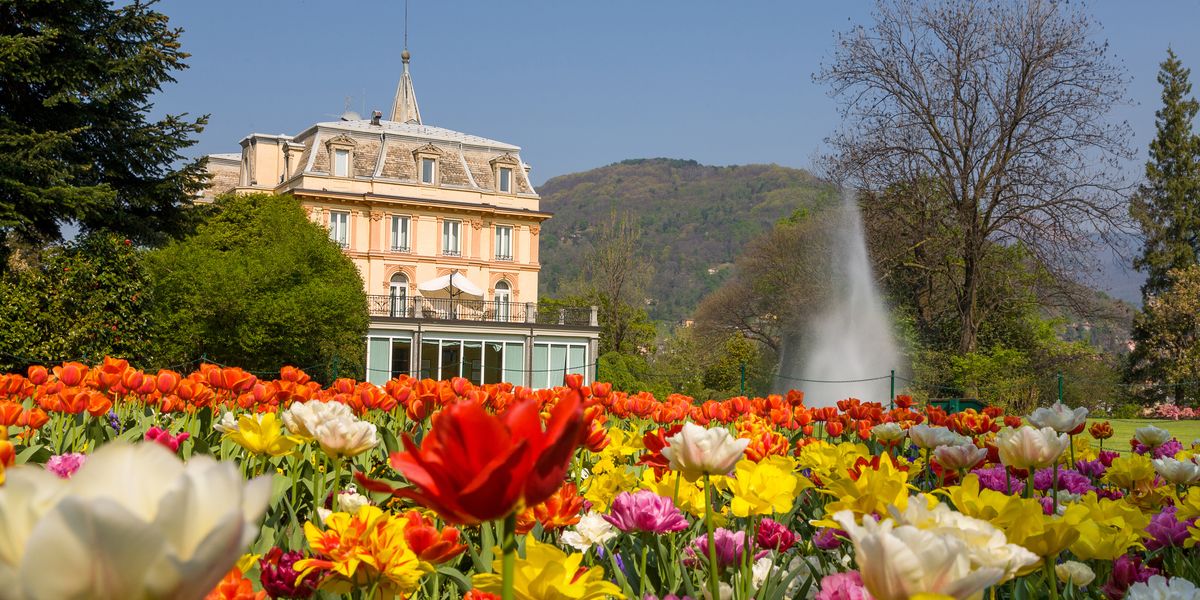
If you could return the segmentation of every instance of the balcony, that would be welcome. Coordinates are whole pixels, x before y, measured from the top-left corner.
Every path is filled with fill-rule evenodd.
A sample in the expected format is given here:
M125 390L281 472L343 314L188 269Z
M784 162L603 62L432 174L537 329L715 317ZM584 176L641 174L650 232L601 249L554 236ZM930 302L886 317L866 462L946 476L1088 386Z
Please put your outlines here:
M494 260L499 261L505 261L509 262L513 261L513 257L511 253L509 254L495 254Z
M369 295L368 300L369 315L374 318L384 318L497 323L554 325L574 327L599 327L596 307L565 308L552 311L540 312L536 303L524 303L463 299L412 297L397 297L385 295Z
M411 253L411 249L409 245L405 244L406 245L392 245L389 250L394 253Z

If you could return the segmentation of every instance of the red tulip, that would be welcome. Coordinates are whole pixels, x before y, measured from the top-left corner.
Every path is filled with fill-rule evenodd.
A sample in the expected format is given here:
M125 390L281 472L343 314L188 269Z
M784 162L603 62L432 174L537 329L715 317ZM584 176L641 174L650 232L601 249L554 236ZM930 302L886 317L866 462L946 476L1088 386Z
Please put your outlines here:
M404 532L406 542L421 561L437 565L448 561L459 555L466 550L467 546L459 544L460 532L451 526L438 530L430 520L425 518L418 512L413 510L403 516L407 521Z
M35 365L28 367L27 376L30 383L34 385L40 385L44 383L48 380L49 372L45 366Z
M78 362L69 362L53 368L53 372L58 380L67 386L77 386L82 382L88 371L88 367Z
M564 394L552 411L547 426L543 429L536 402L518 402L501 416L489 415L478 402L464 401L451 404L436 415L419 449L407 434L404 438L406 451L391 454L391 465L413 483L413 487L392 490L387 484L370 480L361 474L356 475L364 486L377 491L390 491L396 496L409 498L434 510L448 523L471 525L508 516L520 506L534 506L548 499L564 481L571 456L580 443L585 424L581 398L576 394Z

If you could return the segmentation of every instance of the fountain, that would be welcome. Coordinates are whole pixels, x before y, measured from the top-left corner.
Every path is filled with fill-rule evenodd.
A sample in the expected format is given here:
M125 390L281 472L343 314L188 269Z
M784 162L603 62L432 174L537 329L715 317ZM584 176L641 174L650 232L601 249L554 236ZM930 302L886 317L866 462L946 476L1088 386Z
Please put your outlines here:
M806 405L816 407L833 405L840 399L853 397L868 401L889 402L890 387L889 374L894 368L901 375L901 359L887 309L876 286L867 251L864 231L855 195L844 190L835 229L829 232L831 252L829 264L831 292L825 306L812 313L803 332L785 339L777 388L804 391Z

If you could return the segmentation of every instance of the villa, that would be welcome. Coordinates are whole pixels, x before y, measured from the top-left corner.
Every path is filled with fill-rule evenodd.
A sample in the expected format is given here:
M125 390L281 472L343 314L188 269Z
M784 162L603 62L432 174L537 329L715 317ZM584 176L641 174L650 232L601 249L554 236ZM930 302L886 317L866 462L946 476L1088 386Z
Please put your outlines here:
M423 124L409 70L410 54L402 53L403 70L388 119L378 110L368 120L348 111L339 121L317 123L295 135L252 133L241 140L241 153L208 155L207 168L212 177L205 201L227 193L263 192L296 196L313 221L323 224L360 270L369 302L370 326L368 334L365 379L378 384L401 374L439 379L462 376L476 383L510 382L539 388L561 384L564 374L577 373L592 381L598 348L599 331L596 307L538 312L539 230L551 214L540 210L540 199L529 180L530 167L522 160L519 146Z

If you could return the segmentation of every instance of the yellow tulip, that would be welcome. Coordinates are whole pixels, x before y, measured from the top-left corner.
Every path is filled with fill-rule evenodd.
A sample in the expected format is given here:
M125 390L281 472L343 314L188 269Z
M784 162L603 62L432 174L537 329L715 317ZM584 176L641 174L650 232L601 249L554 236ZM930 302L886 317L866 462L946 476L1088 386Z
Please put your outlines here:
M259 413L255 414L244 414L239 417L237 429L226 433L226 437L254 454L267 454L273 456L282 456L290 453L295 446L303 442L301 438L283 434L281 422L277 418L275 413Z
M1107 482L1127 490L1136 487L1139 483L1154 480L1156 473L1152 460L1146 455L1131 454L1114 459L1111 466L1106 470L1103 480Z
M739 461L735 468L736 476L729 481L733 494L731 510L735 516L764 515L789 512L793 507L797 496L801 488L798 477L793 473L791 460L785 457L773 456L765 459L758 463L748 460Z
M889 460L881 460L878 470L863 469L857 480L846 478L832 480L821 492L836 497L835 501L830 503L825 507L826 515L832 515L840 511L847 510L860 517L869 514L887 514L890 506L904 511L908 502L910 490L915 489L907 481L907 473L896 469ZM821 521L824 526L828 521Z
M515 597L521 600L603 600L607 598L625 599L617 585L604 579L603 567L596 566L580 571L583 555L577 553L568 555L552 545L540 543L531 537L526 539L526 558L517 560L514 575L514 585ZM496 573L476 574L472 579L475 588L488 593L501 594L502 576ZM498 571L502 570L502 558L498 557L493 561L493 570Z

